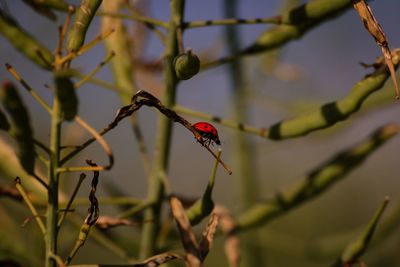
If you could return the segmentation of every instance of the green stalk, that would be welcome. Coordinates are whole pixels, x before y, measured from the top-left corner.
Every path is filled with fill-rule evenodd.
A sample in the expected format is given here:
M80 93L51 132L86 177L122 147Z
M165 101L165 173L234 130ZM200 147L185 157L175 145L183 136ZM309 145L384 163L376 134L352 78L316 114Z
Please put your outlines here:
M56 172L59 165L60 143L61 133L61 109L58 97L54 97L53 106L51 126L50 143L50 148L51 152L50 159L50 163L48 171L48 195L47 218L47 231L45 240L46 250L46 256L45 267L55 267L56 263L52 256L57 254L57 241L58 229L57 225L58 221L58 194L59 174Z
M274 198L262 203L257 204L251 207L238 218L235 231L239 232L248 229L265 224L276 218L285 214L294 208L299 206L305 202L316 197L332 186L332 185L340 180L347 174L359 166L377 149L399 132L399 125L388 125L379 129L364 141L359 144L340 153L305 177L297 183L287 188L278 194Z
M254 162L255 162L253 147L251 141L243 131L236 131L233 137L234 149L234 165L238 169L235 171L238 175L234 175L234 183L237 205L240 212L242 212L254 205L258 197ZM247 121L248 118L245 98L246 90L244 79L245 74L242 67L240 60L232 61L229 65L229 75L231 86L232 112L235 121ZM241 266L264 266L263 257L264 253L260 251L259 236L257 232L246 233L241 236L241 255L242 259L240 263ZM240 33L238 29L233 26L228 26L226 29L226 41L229 53L232 53L240 48ZM228 17L237 17L237 1L224 0L225 14Z
M153 219L154 223L144 225L142 231L141 250L139 256L140 259L144 259L153 254L155 250L155 242L160 222L160 211L162 202L163 192L162 175L167 172L172 126L172 121L164 115L158 114L158 120L156 142L155 149L156 153L152 170L152 174L149 183L148 200L156 204L146 209L144 216L144 220L149 220ZM175 103L175 99L176 89L178 81L175 75L175 71L173 65L173 59L179 54L177 42L177 28L182 23L185 0L170 0L171 12L166 45L164 77L164 88L161 100L164 105L169 108L173 107Z
M75 21L70 30L68 35L67 46L67 52L76 51L82 47L85 39L86 33L91 22L98 8L102 2L102 0L82 0L80 6L76 9Z
M134 70L131 48L132 42L129 41L127 31L122 19L109 17L104 17L101 21L101 30L104 32L111 28L115 30L113 34L104 40L103 43L107 53L115 53L114 59L110 61L110 66L115 82L116 87L124 89L118 92L120 98L123 105L129 105L132 96L137 90L133 76ZM138 124L137 117L132 115L131 119L132 129L136 138L144 165L146 174L150 175L151 163L149 154L145 144L142 132ZM109 12L119 12L123 1L117 0L113 1L105 1L102 6L102 10L105 10ZM128 94L124 92L129 92Z

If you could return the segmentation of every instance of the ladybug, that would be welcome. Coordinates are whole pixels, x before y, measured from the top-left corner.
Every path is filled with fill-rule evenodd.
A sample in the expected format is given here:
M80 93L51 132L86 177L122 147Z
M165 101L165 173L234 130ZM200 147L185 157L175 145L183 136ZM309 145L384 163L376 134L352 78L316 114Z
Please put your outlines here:
M218 136L218 133L215 127L212 125L208 123L204 122L200 122L193 124L193 126L196 130L202 137L206 139L206 143L207 141L209 146L211 142L215 142L218 145L222 144L221 143Z

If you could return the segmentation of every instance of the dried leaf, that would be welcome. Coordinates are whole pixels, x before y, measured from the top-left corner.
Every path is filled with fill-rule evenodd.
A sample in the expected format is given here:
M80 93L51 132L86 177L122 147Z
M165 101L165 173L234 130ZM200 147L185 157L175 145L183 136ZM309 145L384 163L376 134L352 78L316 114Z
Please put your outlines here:
M227 234L225 242L225 252L228 259L229 265L231 267L235 267L239 265L240 255L240 241L238 235L234 231L236 223L229 213L229 211L224 207L220 205L216 205L215 210L214 208L214 213L218 215L220 223L221 229L222 227L223 232Z
M392 60L392 56L388 45L388 40L381 27L374 16L368 4L363 0L353 0L353 5L357 12L361 18L365 27L368 31L374 38L377 44L382 47L382 52L384 56L386 63L390 71L393 82L395 87L396 93L396 98L399 99L399 91L397 83L395 73L395 69Z
M210 250L211 249L214 236L216 229L218 225L218 217L215 213L213 214L212 214L208 222L208 224L204 232L203 232L199 247L200 251L201 260L204 262L205 257L206 257Z
M98 182L99 175L99 171L94 171L94 174L91 185L91 190L89 196L90 203L91 203L88 209L88 213L86 218L85 220L85 224L87 224L91 226L96 223L96 222L99 217L99 211L98 200L95 195ZM86 160L86 161L88 165L94 167L98 165L93 161L89 159Z
M155 220L148 220L140 222L133 222L129 220L124 219L114 218L107 216L101 216L97 219L96 224L96 226L101 229L107 229L112 227L121 226L137 226L147 222L152 222Z
M202 263L200 259L199 251L199 247L196 241L196 239L190 224L189 220L181 203L176 197L171 197L170 202L171 209L174 216L177 222L182 241L186 253L186 257L189 266L202 266Z
M22 196L21 195L16 188L10 186L4 185L0 185L0 197L4 197L5 196L11 198L15 200L20 201L22 200Z
M179 259L185 261L185 259L181 256L177 254L173 253L163 253L151 257L142 262L143 263L132 265L135 267L151 267L160 265L165 263L171 260L175 259Z

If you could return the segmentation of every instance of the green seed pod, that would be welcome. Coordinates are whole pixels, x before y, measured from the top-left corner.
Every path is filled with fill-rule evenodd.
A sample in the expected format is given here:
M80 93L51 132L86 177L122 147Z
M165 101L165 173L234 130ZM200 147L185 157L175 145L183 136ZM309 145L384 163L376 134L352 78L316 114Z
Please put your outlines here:
M8 121L6 116L5 115L1 109L0 111L0 129L3 130L8 131L10 129L10 125Z
M76 51L83 45L88 28L98 8L102 2L102 0L82 0L80 6L76 10L75 21L70 30L68 35L67 46L67 51Z
M43 68L49 70L52 68L48 63L52 63L54 61L54 57L49 49L48 49L43 45L39 43L36 39L24 31L16 21L0 9L0 33L6 37L13 46L23 54L31 60ZM44 62L43 57L45 60Z
M188 50L188 52L175 57L173 64L175 69L176 76L181 80L187 80L189 79L198 73L200 69L200 61L198 57L194 54L191 53L191 50Z
M59 73L55 73L55 80L56 90L55 94L59 101L61 108L62 113L61 116L64 120L73 120L77 114L78 110L78 98L77 98L74 86L68 74L61 72L57 72Z
M201 220L208 216L212 211L214 208L214 203L212 199L210 198L207 199L204 198L200 199L194 204L186 211L186 214L192 226L196 225L201 222Z
M33 174L34 167L35 153L35 149L33 141L33 132L31 127L29 115L27 110L15 87L12 83L8 82L4 82L2 85L1 95L1 99L5 108L9 114L11 118L10 127L9 133L16 139L18 146L18 150L17 154L22 166L29 174Z
M352 1L346 0L312 0L302 5L287 11L281 16L282 25L270 28L266 32L262 33L254 43L240 53L241 54L252 54L264 52L283 46L288 42L299 38L306 33L318 25L339 15L348 9L352 7Z

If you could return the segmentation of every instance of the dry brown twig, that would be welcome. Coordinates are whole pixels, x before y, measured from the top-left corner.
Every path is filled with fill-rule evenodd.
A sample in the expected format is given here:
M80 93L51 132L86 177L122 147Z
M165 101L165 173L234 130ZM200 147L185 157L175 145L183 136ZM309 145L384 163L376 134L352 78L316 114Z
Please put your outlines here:
M180 255L173 253L163 253L151 257L139 264L135 264L134 267L154 267L165 263L171 260L175 259L179 259L183 261L185 261L185 259Z
M187 266L192 267L203 266L203 263L210 250L212 245L215 232L218 225L218 217L216 214L212 214L209 220L206 228L202 235L202 238L199 246L197 242L188 218L182 204L177 197L170 197L170 204L172 212L177 223L183 245L186 253L185 260Z
M172 110L163 105L160 100L151 94L145 91L140 90L132 97L131 104L123 107L118 110L115 119L105 128L108 130L116 127L119 122L126 117L131 115L141 107L144 105L157 108L160 112L172 120L181 124L186 128L192 132L196 140L211 153L226 170L230 176L232 172L226 165L209 147L207 143L192 125L192 124Z
M107 216L99 216L99 217L96 222L96 226L99 228L104 230L112 227L123 226L138 226L144 223L152 222L155 220L147 220L139 222L134 222L126 219L114 218Z
M239 266L240 256L240 241L238 235L234 231L236 224L232 217L229 213L228 209L220 205L216 205L213 212L219 216L220 220L220 224L222 231L226 234L225 247L225 251L230 267L235 267Z
M181 237L184 248L185 249L187 265L192 267L197 266L202 266L201 257L200 258L199 248L193 231L191 227L189 219L187 218L186 213L183 207L181 202L175 197L171 197L170 202L171 209L174 216L177 222L178 227Z
M385 61L388 67L395 87L396 93L396 99L400 99L399 92L395 74L395 69L392 60L392 55L389 46L388 40L383 30L377 21L372 12L368 4L363 0L353 0L353 5L360 17L364 25L367 30L374 38L377 44L382 48L382 52L384 56Z

